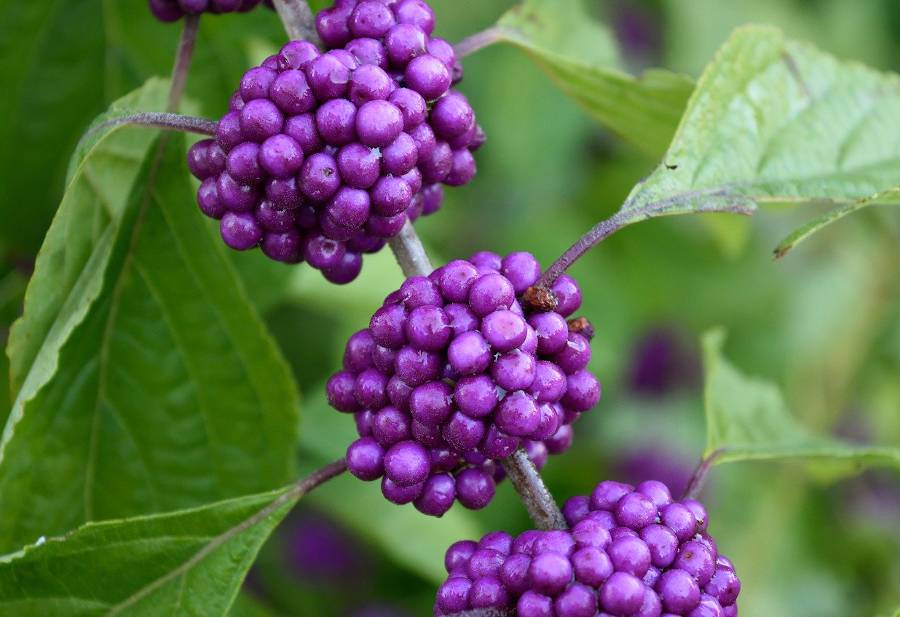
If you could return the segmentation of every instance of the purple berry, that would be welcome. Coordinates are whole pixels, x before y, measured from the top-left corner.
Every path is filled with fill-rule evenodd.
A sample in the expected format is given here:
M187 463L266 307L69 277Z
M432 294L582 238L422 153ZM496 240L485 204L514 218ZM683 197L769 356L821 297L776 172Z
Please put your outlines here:
M372 64L364 64L354 71L350 81L349 92L350 101L356 106L360 107L371 101L387 99L397 86L384 70Z
M451 84L451 74L446 65L437 58L429 54L424 54L413 59L406 67L404 76L409 87L419 93L427 100L433 100L437 99L447 92Z
M279 133L284 125L284 117L276 105L267 99L255 99L246 103L240 113L240 130L243 137L251 141L260 142Z
M451 475L445 473L431 476L426 482L421 493L414 503L416 509L427 515L439 517L448 511L456 499L455 481Z
M427 3L423 0L401 0L394 7L397 22L403 24L411 24L421 28L428 36L433 32L435 24L435 19L433 11Z
M385 453L382 447L373 439L369 437L364 437L351 444L347 451L346 458L349 471L355 476L366 481L372 481L382 476L384 472L384 459Z
M667 611L685 615L696 607L700 599L700 591L697 583L687 572L677 569L667 570L662 574L656 588L662 602L663 608Z
M397 139L403 130L404 124L403 116L399 108L386 100L371 100L360 107L356 116L356 131L362 143L372 147L384 147L389 145Z
M354 39L347 43L345 50L351 54L359 65L358 69L368 65L383 69L387 68L387 56L385 48L380 41L376 39L363 37Z
M389 7L377 0L362 0L350 14L348 22L350 33L355 37L381 38L396 23L394 16Z
M384 468L386 477L399 486L408 487L421 483L428 477L430 466L430 458L426 449L414 441L405 441L392 446L384 455Z
M228 212L223 215L220 225L220 231L224 242L230 247L236 250L247 250L258 245L262 237L262 230L252 215L248 213L238 213Z
M469 468L460 472L456 477L456 484L457 498L462 505L469 509L478 510L484 508L493 498L495 491L495 486L493 478L482 470L473 468Z
M401 179L393 176L382 176L371 190L372 202L374 209L380 216L391 217L404 213L412 201L412 191L408 184Z
M270 97L274 102L285 114L292 115L302 114L313 110L316 105L316 100L308 83L305 74L300 70L292 69L283 72L276 78L270 87Z
M274 178L285 179L297 173L301 168L303 161L303 151L299 144L290 136L283 134L278 134L267 139L259 149L258 161L263 170ZM232 153L238 150L236 148Z
M415 24L402 23L392 27L385 35L384 39L387 56L391 64L396 67L404 67L413 59L426 53L427 34Z
M316 124L319 134L327 144L338 147L352 142L356 137L356 128L357 107L347 99L335 98L324 103L316 112Z
M474 112L465 97L456 91L451 93L437 101L432 109L430 119L435 134L441 139L450 140L465 133L474 126Z

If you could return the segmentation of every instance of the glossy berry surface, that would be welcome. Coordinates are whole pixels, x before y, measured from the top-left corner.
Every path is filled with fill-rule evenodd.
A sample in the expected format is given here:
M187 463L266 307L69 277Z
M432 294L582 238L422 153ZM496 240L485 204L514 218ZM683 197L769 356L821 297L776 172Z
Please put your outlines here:
M433 612L438 617L478 608L513 609L518 617L669 617L676 615L691 617L733 617L738 614L736 602L741 586L731 561L718 553L715 542L706 532L708 523L704 507L696 501L675 502L663 483L649 480L636 487L615 482L601 482L590 496L572 497L563 508L570 529L563 531L527 531L514 538L503 532L491 532L477 541L459 541L446 551L445 564L449 576L437 593Z
M572 424L600 400L600 383L586 367L591 357L590 340L575 327L585 320L568 321L559 311L535 309L521 298L542 273L536 258L527 253L514 253L503 258L492 253L478 253L468 260L455 260L425 277L410 277L374 314L367 329L355 333L346 344L343 370L332 376L327 385L328 400L335 409L355 415L359 438L348 450L349 471L363 480L381 479L384 496L395 503L410 503L428 515L441 516L457 501L467 508L478 509L488 505L504 472L498 462L523 446L539 468L550 454L562 453L572 444ZM567 277L553 287L569 293L566 311L576 311L581 297L576 282Z
M147 0L151 12L157 19L163 22L174 22L187 15L198 15L204 13L218 14L250 11L260 4L273 9L272 0Z
M466 185L477 173L473 152L485 139L466 98L450 86L462 73L449 44L431 36L435 22L430 7L422 0L393 2L348 0L319 13L316 24L327 49L323 51L304 41L289 41L279 53L246 72L231 100L230 110L219 122L216 138L198 142L188 154L189 169L202 183L196 198L203 214L220 221L223 241L236 251L260 247L269 258L286 263L309 263L333 283L348 283L360 273L363 254L377 252L409 222L440 209L444 186Z

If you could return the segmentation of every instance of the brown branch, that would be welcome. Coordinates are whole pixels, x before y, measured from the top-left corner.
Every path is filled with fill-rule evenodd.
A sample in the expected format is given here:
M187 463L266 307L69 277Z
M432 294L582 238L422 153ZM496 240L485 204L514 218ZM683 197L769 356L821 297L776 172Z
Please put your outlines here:
M321 47L321 43L315 25L315 19L306 0L274 0L274 5L288 35L293 40L307 40Z
M169 95L166 111L171 112L176 112L178 108L185 89L197 36L200 14L196 15L187 15L184 20L184 25L181 36L172 73Z
M547 530L556 529L567 529L567 524L558 506L543 481L539 472L531 460L523 449L520 449L502 462L505 471L524 504L530 517L539 529Z
M407 221L399 234L389 240L389 244L405 276L409 277L416 276L426 276L432 272L433 268L426 251L411 222Z
M97 132L108 128L125 125L146 126L168 130L195 133L210 136L215 136L218 124L214 121L202 118L162 112L141 112L130 115L111 119L100 123L93 127L82 136L82 142Z

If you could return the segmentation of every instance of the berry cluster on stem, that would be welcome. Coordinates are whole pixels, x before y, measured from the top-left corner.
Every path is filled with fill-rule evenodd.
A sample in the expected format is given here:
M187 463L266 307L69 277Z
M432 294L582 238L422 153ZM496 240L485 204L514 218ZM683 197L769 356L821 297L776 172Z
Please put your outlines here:
M517 617L663 617L732 617L738 615L736 601L741 585L730 560L719 553L714 539L707 533L708 519L705 508L695 500L675 501L664 483L647 480L636 487L608 480L599 484L590 496L573 497L562 508L569 526L567 530L527 531L514 538L505 532L491 532L478 541L460 541L449 547L444 561L449 577L436 594L435 615L440 616L476 611L473 615L508 614L514 609Z
M344 354L344 369L329 380L326 391L333 408L355 415L360 438L347 450L350 472L365 480L382 479L382 491L394 503L413 502L422 512L440 517L456 499L468 508L483 508L493 496L494 484L507 474L496 464L523 447L539 469L549 454L563 452L572 442L572 423L599 400L600 384L586 368L591 356L590 340L572 326L583 328L584 320L565 321L580 306L581 294L576 282L565 276L554 285L555 310L527 312L519 299L538 279L541 267L529 253L514 253L504 257L482 251L467 261L457 260L424 276L409 277L373 316L369 327L350 338ZM528 475L516 472L516 482L526 487ZM553 510L543 509L547 517L555 516Z
M234 249L245 250L258 246L272 259L288 263L306 262L335 284L353 281L362 267L362 254L378 251L417 217L435 212L443 201L442 185L458 186L468 183L477 171L472 153L485 141L467 98L450 87L463 76L451 44L432 35L435 16L422 0L387 3L377 0L342 2L318 15L316 24L325 52L308 41L290 41L280 52L246 73L226 115L219 121L216 138L198 142L189 153L190 170L202 183L197 200L204 214L219 220L223 241Z

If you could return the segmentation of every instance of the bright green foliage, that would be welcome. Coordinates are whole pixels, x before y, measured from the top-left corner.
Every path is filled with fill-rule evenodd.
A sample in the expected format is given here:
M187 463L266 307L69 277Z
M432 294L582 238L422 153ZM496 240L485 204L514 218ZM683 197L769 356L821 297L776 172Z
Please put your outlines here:
M738 30L717 54L700 79L672 143L661 165L650 177L635 188L622 210L629 222L663 214L679 214L717 208L752 209L759 203L848 203L896 186L900 176L900 76L877 72L858 64L839 61L809 45L787 40L780 31L765 27L745 27Z
M889 205L896 206L900 205L900 188L895 188L877 194L871 197L847 204L831 211L813 220L797 229L782 241L775 250L776 259L784 256L802 242L825 227L843 218L848 215L871 206L882 205Z
M14 329L9 351L19 391L0 448L0 547L10 551L42 535L57 535L84 522L178 509L277 487L292 478L298 407L295 385L283 360L249 302L221 244L192 203L192 191L184 164L185 145L182 136L166 135L164 152L154 145L155 130L115 129L92 148L75 174L40 255L27 297L25 315ZM137 98L161 89L152 82Z
M654 68L637 79L619 68L619 58L611 31L587 14L583 0L527 0L505 14L498 23L497 32L501 39L523 48L559 85L562 89L587 110L598 122L655 157L661 156L669 143L693 86L689 77Z
M900 468L900 448L857 445L815 435L793 419L778 387L769 382L744 375L721 355L725 337L723 330L714 330L704 335L705 397L707 432L706 456L717 452L717 462L729 462L789 458L805 458L847 462L858 470L868 466L890 465Z
M89 523L62 537L42 538L20 551L0 558L0 613L20 617L119 615L225 615L234 600L240 585L263 542L298 499L294 487L272 493L243 497L184 511L97 523ZM233 614L251 615L245 602L241 611Z

